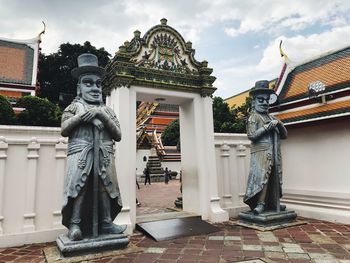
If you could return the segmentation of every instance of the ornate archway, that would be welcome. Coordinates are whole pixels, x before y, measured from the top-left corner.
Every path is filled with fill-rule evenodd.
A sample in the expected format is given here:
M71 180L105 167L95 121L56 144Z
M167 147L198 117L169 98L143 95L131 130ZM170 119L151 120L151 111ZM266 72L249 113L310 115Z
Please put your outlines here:
M142 38L139 31L134 31L134 38L120 47L110 64L106 66L107 73L104 92L107 96L107 104L113 108L119 119L122 131L122 140L117 146L116 154L117 172L124 206L122 212L118 218L118 223L122 223L134 227L136 219L136 206L135 201L136 195L135 180L136 158L136 101L157 101L161 100L165 103L179 105L180 117L180 134L182 158L183 184L183 210L201 215L203 219L208 219L215 222L228 220L228 213L220 208L217 186L217 177L214 147L214 140L212 106L212 100L210 96L215 90L212 85L215 80L215 76L211 76L212 70L206 61L198 62L194 57L194 50L191 42L185 42L182 36L173 28L167 25L167 20L163 18L160 25L153 26Z

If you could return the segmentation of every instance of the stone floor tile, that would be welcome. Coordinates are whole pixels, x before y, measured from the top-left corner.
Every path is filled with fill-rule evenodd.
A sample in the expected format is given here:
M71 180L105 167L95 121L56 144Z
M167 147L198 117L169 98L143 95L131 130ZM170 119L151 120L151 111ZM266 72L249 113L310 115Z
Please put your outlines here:
M244 240L243 243L245 245L260 245L261 241L259 240Z
M184 250L183 248L183 254L192 255L197 255L201 254L202 250L200 249L189 249L185 248Z
M261 245L243 245L242 248L244 251L261 251L263 250Z
M278 240L275 235L271 232L262 232L257 234L259 239L264 242L277 242Z
M180 259L176 262L179 263L196 263L199 261L197 260L186 260Z
M282 247L280 246L262 246L264 251L273 252L283 252Z
M336 244L336 241L328 237L323 235L318 235L312 234L308 236L315 242L319 244Z
M310 259L309 255L305 253L287 253L288 258L291 259Z
M238 241L242 240L240 236L225 236L225 241Z
M333 260L334 258L334 257L328 254L324 253L308 253L310 257L310 258L315 260L318 259Z
M224 240L225 236L209 236L208 240L212 240L217 241Z
M303 249L295 247L284 247L283 250L285 253L305 253L305 251Z
M243 251L243 256L246 257L263 257L264 255L265 254L261 251Z
M339 263L339 261L335 259L314 259L313 262L318 263Z
M159 259L163 260L164 259L168 260L169 259L174 260L172 259L177 259L175 260L180 259L178 258L182 255L178 254L172 254L164 253L164 255L163 253Z
M280 258L285 259L286 257L285 253L270 251L265 251L265 257L273 259L278 258Z
M294 243L281 243L281 245L285 248L300 248L302 247L298 244Z
M150 253L161 254L165 252L166 250L166 248L153 247L149 247L145 249L145 253Z
M200 260L201 256L202 255L196 254L198 255L189 254L185 254L187 255L181 255L180 254L179 259L184 260L196 260L196 261Z

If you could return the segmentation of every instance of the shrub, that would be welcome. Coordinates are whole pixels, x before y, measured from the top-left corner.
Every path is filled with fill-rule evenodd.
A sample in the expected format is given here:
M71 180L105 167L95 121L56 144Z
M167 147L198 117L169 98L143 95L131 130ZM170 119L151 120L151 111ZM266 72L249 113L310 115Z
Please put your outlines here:
M15 115L12 106L6 97L0 95L0 124L10 125L15 123Z
M25 108L25 110L18 114L18 124L22 125L39 126L47 126L56 127L60 126L60 121L62 113L57 105L45 99L33 96L24 96L18 100L17 105L19 107Z
M163 145L170 146L176 146L178 143L180 138L180 134L179 119L175 119L171 124L166 127L161 136L162 141Z

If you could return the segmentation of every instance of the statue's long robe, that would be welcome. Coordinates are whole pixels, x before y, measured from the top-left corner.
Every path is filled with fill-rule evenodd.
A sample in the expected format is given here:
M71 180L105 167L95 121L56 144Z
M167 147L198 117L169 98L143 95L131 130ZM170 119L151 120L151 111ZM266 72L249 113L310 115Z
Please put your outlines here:
M278 198L282 197L282 163L280 147L280 137L285 138L286 136L286 131L283 126L282 133L276 127L274 131L266 132L263 126L275 118L268 114L263 114L253 111L248 119L247 128L247 135L251 142L251 149L250 170L248 178L247 187L243 201L253 210L257 205L259 194L263 190L264 185L268 184L267 196L265 200L267 210L268 209L274 209ZM277 144L274 140L274 132L277 132ZM275 195L277 189L277 185L279 185L279 197ZM276 143L277 155L274 154L274 143ZM278 177L280 183L276 183ZM277 176L276 178L276 172L277 170Z
M63 204L62 213L62 224L69 228L74 199L78 196L83 188L86 187L86 192L83 206L81 227L84 232L91 232L92 204L92 182L94 159L94 137L93 132L94 126L90 123L81 123L70 133L68 143L66 174L64 184ZM99 183L103 185L111 200L111 218L114 219L121 209L122 205L115 167L114 156L114 151L113 147L114 143L106 127L100 133L100 143L99 174L100 179ZM86 104L82 100L72 102L64 111L62 117L62 123L76 115L86 111L91 106ZM114 111L103 104L102 108L118 126L120 126Z

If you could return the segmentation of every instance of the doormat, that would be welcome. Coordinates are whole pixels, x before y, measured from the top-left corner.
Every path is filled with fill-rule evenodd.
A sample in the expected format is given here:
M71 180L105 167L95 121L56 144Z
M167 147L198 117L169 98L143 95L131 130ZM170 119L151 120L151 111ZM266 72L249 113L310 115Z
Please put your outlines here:
M193 217L189 217L172 219L164 220L157 221L147 222L136 224L136 229L151 237L156 241L176 239L181 237L199 235L212 233L220 231L220 229L202 220L200 216Z

